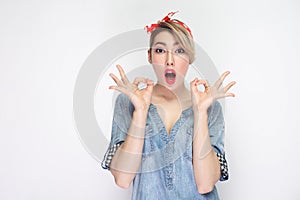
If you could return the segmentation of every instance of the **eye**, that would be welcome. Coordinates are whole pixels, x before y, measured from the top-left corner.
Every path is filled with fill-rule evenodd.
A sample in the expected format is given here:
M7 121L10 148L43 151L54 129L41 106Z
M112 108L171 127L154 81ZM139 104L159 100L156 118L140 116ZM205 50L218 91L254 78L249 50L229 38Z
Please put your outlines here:
M185 50L182 48L180 48L176 50L175 53L181 54L185 53Z
M155 51L157 53L165 53L165 50L161 48L156 48Z

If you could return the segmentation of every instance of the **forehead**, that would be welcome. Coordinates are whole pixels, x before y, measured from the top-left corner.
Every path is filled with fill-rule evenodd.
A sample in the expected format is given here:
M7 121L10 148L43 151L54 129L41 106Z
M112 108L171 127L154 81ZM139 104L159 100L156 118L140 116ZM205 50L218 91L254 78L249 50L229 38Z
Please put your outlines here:
M163 31L159 33L155 36L153 43L153 45L159 44L163 44L167 46L174 46L179 44L179 42L173 34L168 31Z

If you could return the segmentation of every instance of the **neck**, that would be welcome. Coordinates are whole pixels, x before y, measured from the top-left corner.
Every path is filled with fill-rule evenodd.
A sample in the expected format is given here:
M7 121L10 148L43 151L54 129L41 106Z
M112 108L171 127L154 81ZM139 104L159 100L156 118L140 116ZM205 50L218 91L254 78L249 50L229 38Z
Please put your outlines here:
M161 99L161 98L167 101L171 101L175 100L183 103L184 102L189 102L191 97L190 92L183 84L175 89L172 90L160 84L156 84L153 89L153 97Z

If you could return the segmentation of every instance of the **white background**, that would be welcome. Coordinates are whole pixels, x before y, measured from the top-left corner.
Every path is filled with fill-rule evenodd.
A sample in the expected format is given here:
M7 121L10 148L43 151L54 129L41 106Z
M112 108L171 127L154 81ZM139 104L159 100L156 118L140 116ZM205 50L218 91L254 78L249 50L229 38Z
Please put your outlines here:
M218 183L221 199L227 200L280 199L300 200L299 174L300 160L298 147L300 143L299 129L300 119L299 114L300 86L298 82L300 42L300 2L295 0L285 1L267 0L235 1L231 0L223 1L161 1L157 0L145 1L98 1L94 0L50 1L32 1L1 0L0 5L0 132L0 199L23 200L71 199L75 200L129 199L130 192L115 187L112 177L108 172L101 169L100 164L90 156L81 143L73 121L72 98L75 81L81 66L90 53L103 42L113 36L126 31L141 28L158 20L170 11L180 10L176 17L187 23L191 28L196 41L201 45L212 59L220 72L227 70L233 71L229 78L238 81L234 89L237 98L226 100L226 149L230 172L230 181Z

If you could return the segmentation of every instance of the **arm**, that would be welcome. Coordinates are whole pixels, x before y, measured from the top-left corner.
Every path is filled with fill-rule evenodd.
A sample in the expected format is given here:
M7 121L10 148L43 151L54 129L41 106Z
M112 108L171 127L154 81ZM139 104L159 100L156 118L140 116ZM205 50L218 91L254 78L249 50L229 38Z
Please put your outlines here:
M141 161L142 153L144 142L144 138L147 115L152 93L153 87L153 81L143 78L136 78L134 82L130 83L123 70L121 66L117 64L117 67L121 77L120 81L114 74L110 74L110 75L117 85L115 86L111 86L108 88L116 90L126 95L134 106L133 114L130 125L125 140L118 149L112 159L110 166L110 170L114 178L117 185L123 188L128 188L133 180L139 168ZM138 89L138 84L141 82L145 83L147 87L141 90Z
M213 188L215 184L220 178L220 166L219 161L215 153L212 149L210 139L208 125L208 115L206 111L199 111L194 109L194 129L193 152L193 162L194 174L198 190L198 192L202 194L210 192Z
M146 124L147 111L141 110L134 110L132 121L125 140L114 155L111 163L110 170L115 179L115 183L119 186L123 188L128 188L133 180L140 165L142 153L144 142L145 124Z
M225 87L223 89L219 89L229 72L225 72L215 84L211 88L208 84L207 81L195 79L190 83L191 89L193 106L194 110L194 129L193 152L193 163L194 173L195 179L199 193L203 194L210 192L213 188L215 184L220 178L220 164L218 158L216 154L212 149L210 139L210 135L208 125L208 115L207 113L208 109L216 99L227 97L229 96L234 97L234 93L226 93L235 83L234 81L230 83ZM197 86L201 84L205 87L204 92L198 90Z

